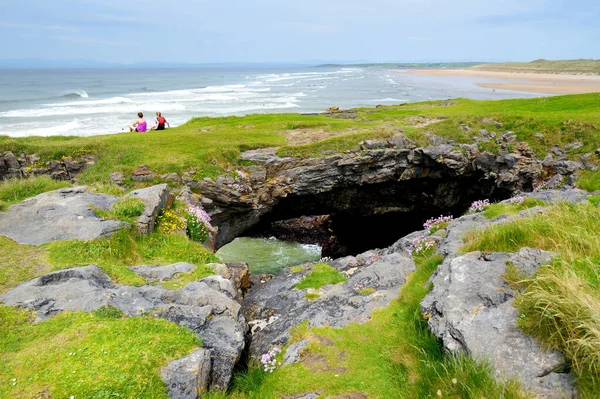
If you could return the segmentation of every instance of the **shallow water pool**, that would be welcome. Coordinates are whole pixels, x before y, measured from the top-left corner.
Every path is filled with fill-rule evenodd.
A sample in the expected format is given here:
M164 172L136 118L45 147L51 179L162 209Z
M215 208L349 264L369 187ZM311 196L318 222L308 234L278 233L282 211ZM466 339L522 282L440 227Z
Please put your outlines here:
M239 237L234 240L217 251L217 255L226 263L237 261L242 261L248 263L250 270L253 274L276 274L285 267L319 260L321 257L321 246L314 244L302 244L285 242L273 238L269 239L244 237Z

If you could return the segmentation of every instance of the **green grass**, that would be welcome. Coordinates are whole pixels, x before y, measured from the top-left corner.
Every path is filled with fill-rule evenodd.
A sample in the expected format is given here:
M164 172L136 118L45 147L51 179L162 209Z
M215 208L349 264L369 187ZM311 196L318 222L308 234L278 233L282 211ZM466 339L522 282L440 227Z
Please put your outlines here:
M32 246L20 245L7 238L0 236L0 295L22 282L54 270L47 257L47 252L42 248Z
M549 265L541 267L534 276L525 279L511 278L513 284L517 283L522 294L518 297L517 305L521 312L520 325L525 332L532 335L545 345L563 351L569 360L577 379L580 398L594 398L600 389L600 209L591 204L575 205L564 203L551 206L545 213L505 224L492 226L483 231L473 232L467 236L464 251L482 250L487 252L498 251L514 252L525 246L556 251L560 256Z
M95 209L94 210L98 216L104 219L114 219L129 222L130 224L134 225L137 219L143 212L145 208L145 204L141 199L133 197L127 197L119 200L112 205L110 211Z
M594 74L600 74L600 60L588 59L566 60L551 60L539 59L531 62L516 62L485 64L473 67L473 69L482 70L516 72L556 73Z
M158 373L170 360L186 355L199 346L200 342L191 331L164 320L141 317L131 318L122 318L119 313L109 308L92 313L63 313L49 320L36 324L32 324L33 314L28 311L0 306L0 391L0 398L115 398L167 398L166 389Z
M168 289L176 290L184 287L191 282L196 281L211 275L214 275L215 273L213 269L205 265L200 265L202 266L197 266L195 270L189 273L184 273L177 275L172 279L168 281L162 283L162 286Z
M25 199L35 196L42 193L70 186L70 183L63 181L54 180L46 176L45 176L26 179L15 179L0 181L0 211L6 211L9 205L21 202Z
M177 234L164 234L155 232L147 236L138 236L128 230L121 230L109 238L104 238L88 241L78 241L74 240L54 242L47 245L48 257L51 263L57 267L68 267L79 265L97 264L113 279L121 284L132 285L141 285L145 283L144 279L131 271L127 266L131 266L143 264L160 264L164 265L179 262L187 262L200 266L214 262L218 262L218 258L199 244L188 240L185 236Z
M482 212L483 216L489 219L494 219L502 215L509 214L515 214L520 212L520 211L538 206L547 206L548 204L543 201L531 198L525 198L521 203L517 204L502 203L492 204L486 207L484 211Z
M477 363L465 357L443 356L438 341L429 331L420 311L420 302L429 290L427 281L442 260L439 254L417 258L417 272L411 274L399 297L386 308L375 311L371 320L364 324L352 324L343 328L331 328L327 327L311 328L305 323L292 329L292 343L306 338L310 343L302 355L303 361L267 374L259 368L252 367L248 372L236 378L231 392L227 396L215 394L209 398L224 398L275 399L299 393L317 391L324 397L354 392L363 394L370 398L435 398L439 389L444 398L523 398L528 397L519 390L519 385L513 381L502 383L495 380L489 365Z
M578 178L577 183L578 187L589 192L600 191L600 170L586 170L580 172Z
M300 290L309 288L318 289L326 285L342 283L347 281L347 277L334 268L324 263L320 263L312 266L312 271L301 281L297 284L295 288Z

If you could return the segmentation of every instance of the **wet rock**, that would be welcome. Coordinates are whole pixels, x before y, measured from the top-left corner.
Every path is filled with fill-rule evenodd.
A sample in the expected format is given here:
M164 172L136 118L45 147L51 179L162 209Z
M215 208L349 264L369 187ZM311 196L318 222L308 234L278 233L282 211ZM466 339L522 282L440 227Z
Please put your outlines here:
M168 395L170 399L197 399L207 392L210 380L211 360L211 351L206 349L198 349L191 354L182 358L173 361L161 370L161 376L167 387Z
M115 220L101 220L91 208L99 209L108 211L117 199L111 196L102 194L94 194L87 192L88 188L84 186L79 187L62 189L41 194L13 206L6 212L0 212L0 235L6 236L21 244L28 244L39 245L53 241L73 239L82 240L89 240L112 235L116 231L129 225Z
M167 184L161 184L150 187L133 191L126 196L127 197L139 198L144 202L145 208L142 214L138 218L136 222L136 227L139 234L148 234L152 232L158 216L160 212L164 207L169 206L173 199Z
M132 271L150 281L161 281L170 280L178 274L185 273L190 273L196 269L196 265L181 262L165 266L143 266L129 267Z
M230 281L218 276L211 276L191 283L179 290L170 290L157 286L115 286L106 274L96 266L87 266L63 270L33 279L18 286L0 297L0 301L10 306L17 306L36 311L37 321L44 320L63 311L92 311L104 306L113 306L130 316L140 316L148 312L192 330L202 341L205 348L212 350L212 366L210 372L210 388L221 390L226 389L232 377L232 371L244 348L247 325L241 312L239 303L234 300L236 289Z
M517 327L516 323L519 313L513 306L515 294L502 277L506 270L506 262L511 262L522 272L532 273L541 265L549 262L554 254L538 250L524 248L517 254L494 253L487 255L477 252L447 258L432 277L433 289L421 303L422 311L428 318L428 324L433 334L442 340L445 349L453 353L461 352L479 360L490 360L498 377L510 376L522 379L526 387L546 398L563 398L565 394L571 398L574 394L572 382L568 375L552 372L564 363L564 358L559 353L542 348L533 338L522 333Z

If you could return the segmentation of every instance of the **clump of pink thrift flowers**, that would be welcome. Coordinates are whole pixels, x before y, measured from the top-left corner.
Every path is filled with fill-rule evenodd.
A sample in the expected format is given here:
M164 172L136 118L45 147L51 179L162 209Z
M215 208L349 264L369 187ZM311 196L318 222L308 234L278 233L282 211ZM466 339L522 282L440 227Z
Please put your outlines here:
M265 372L269 372L272 373L276 368L276 355L282 351L277 347L274 347L266 353L261 356L261 363L263 366Z
M433 227L434 227L442 223L449 222L453 220L453 216L449 215L450 216L440 216L436 218L431 218L426 221L423 225L424 229L429 233Z
M521 204L525 199L525 197L523 196L516 196L509 199L509 203L515 205Z
M486 199L482 200L474 201L471 205L469 209L470 212L478 212L482 211L485 207L490 205L489 199Z

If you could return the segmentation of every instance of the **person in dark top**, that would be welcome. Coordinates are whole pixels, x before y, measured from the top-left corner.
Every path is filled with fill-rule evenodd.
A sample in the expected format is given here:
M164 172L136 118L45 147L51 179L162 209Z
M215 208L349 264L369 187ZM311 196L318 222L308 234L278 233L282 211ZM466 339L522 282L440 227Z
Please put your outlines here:
M161 114L161 112L156 112L156 116L157 116L155 123L155 124L152 128L152 129L157 130L164 130L165 128L165 124L167 127L171 127L170 126L168 122Z

